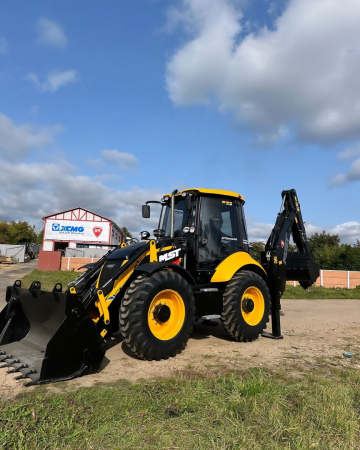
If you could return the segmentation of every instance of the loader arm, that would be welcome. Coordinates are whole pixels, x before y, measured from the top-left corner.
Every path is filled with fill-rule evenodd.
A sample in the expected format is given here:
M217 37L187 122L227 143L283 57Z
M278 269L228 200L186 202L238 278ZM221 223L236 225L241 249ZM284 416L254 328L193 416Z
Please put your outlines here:
M266 271L272 300L271 312L272 320L272 333L264 333L265 337L278 338L282 338L280 324L280 315L281 305L280 300L284 292L287 280L292 280L299 281L300 285L305 289L312 285L319 276L319 269L312 257L312 253L307 238L299 202L295 189L282 191L282 205L277 217L275 225L271 233L265 246L265 250L261 255L261 261L262 265ZM288 252L289 243L291 235L299 252Z
M57 283L52 291L42 291L40 282L34 281L29 289L22 288L19 280L7 288L6 300L7 304L0 314L0 363L0 367L9 367L11 372L20 372L19 378L30 378L26 385L38 384L71 379L78 376L95 371L99 368L106 351L106 344L104 340L110 320L109 308L116 295L133 271L138 261L152 250L149 242L127 246L119 246L113 249L70 284L63 294L61 284ZM113 318L116 322L117 314ZM97 313L93 316L94 309Z

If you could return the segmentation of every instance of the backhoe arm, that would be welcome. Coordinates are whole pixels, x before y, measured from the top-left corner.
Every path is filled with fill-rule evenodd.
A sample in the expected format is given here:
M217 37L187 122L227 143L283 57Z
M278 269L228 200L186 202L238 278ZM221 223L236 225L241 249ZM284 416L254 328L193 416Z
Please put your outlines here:
M295 189L282 191L282 205L274 227L265 246L265 251L261 254L262 264L268 275L268 282L272 299L272 305L271 309L272 319L272 334L266 334L267 337L277 338L281 338L280 317L280 313L281 307L280 300L284 292L287 280L297 280L304 289L310 286L315 282L319 275L319 269L313 260L311 250L306 235L305 228L297 195ZM299 252L287 252L291 235Z

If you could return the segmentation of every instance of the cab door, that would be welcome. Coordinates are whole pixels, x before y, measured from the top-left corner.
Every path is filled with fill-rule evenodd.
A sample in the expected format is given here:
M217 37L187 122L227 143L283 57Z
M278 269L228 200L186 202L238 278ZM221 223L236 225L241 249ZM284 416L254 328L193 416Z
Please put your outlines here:
M198 251L199 259L199 270L210 269L215 269L221 261L231 254L244 249L244 240L246 243L245 228L241 225L242 217L240 207L240 202L235 199L228 199L203 196L201 200L199 223L199 247Z

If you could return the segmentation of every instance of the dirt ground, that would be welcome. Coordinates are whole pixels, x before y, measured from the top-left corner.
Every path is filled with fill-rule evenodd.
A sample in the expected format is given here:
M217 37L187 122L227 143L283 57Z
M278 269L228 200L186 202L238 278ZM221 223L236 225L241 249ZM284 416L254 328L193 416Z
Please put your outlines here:
M179 355L168 360L150 362L140 360L130 353L119 337L108 340L108 349L98 372L65 382L47 385L52 392L60 392L68 389L72 390L99 383L115 381L121 379L135 381L141 378L150 379L160 376L168 376L184 369L191 369L197 371L216 372L226 367L237 369L248 367L273 367L295 360L311 370L315 370L319 358L328 358L332 364L351 365L360 369L360 300L290 300L282 299L281 323L284 339L274 340L261 337L252 343L238 343L230 340L218 320L208 324L201 320L196 323L194 330L185 350ZM8 374L6 368L1 368L0 373L0 399L11 399L24 390L37 390L37 386L24 388L21 380L14 380L14 374ZM343 352L352 352L352 358L345 358ZM0 285L0 295L4 295ZM272 329L270 323L268 329Z

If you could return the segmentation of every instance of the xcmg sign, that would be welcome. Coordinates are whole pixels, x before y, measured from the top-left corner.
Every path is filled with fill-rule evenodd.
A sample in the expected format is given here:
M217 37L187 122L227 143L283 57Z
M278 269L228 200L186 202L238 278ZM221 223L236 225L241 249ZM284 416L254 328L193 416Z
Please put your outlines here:
M107 222L81 221L58 220L48 219L46 222L44 239L46 240L81 241L90 242L109 243L110 234L110 224Z
M53 223L52 226L52 231L58 232L61 233L83 233L84 231L84 227L82 226L68 226L62 225L58 223Z

